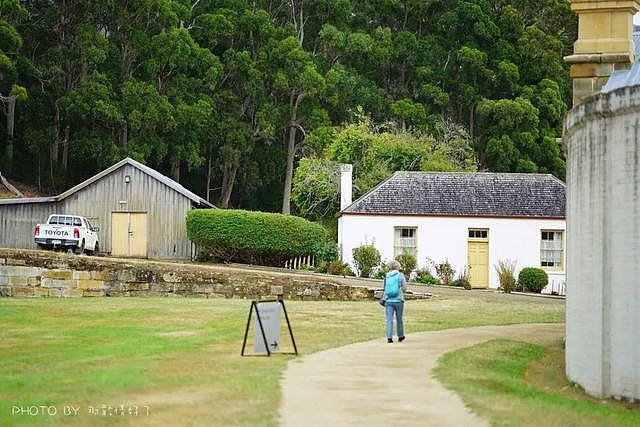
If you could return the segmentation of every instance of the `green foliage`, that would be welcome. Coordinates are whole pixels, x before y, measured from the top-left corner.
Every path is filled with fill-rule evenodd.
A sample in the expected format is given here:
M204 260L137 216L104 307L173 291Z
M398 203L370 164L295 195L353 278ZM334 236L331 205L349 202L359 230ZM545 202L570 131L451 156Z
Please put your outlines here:
M462 287L470 291L471 287L471 286L466 268L461 271L456 279L457 280L452 281L451 284L453 286Z
M395 258L401 265L401 270L405 275L409 275L416 267L417 263L416 257L413 255L404 253L406 254L401 254L396 256Z
M536 293L540 293L548 283L548 276L546 272L542 269L533 267L526 267L521 270L518 276L518 284L522 287L524 291L527 291Z
M326 148L326 156L302 158L293 180L292 200L302 216L311 219L334 216L339 210L339 174L338 163L348 163L353 165L354 197L358 197L368 191L395 171L404 170L445 171L475 171L477 161L469 139L464 129L449 122L442 124L439 140L426 135L399 131L386 131L374 124L371 118L366 116L358 116L359 123L347 125L342 128L332 130L333 140Z
M335 261L339 259L339 249L337 244L332 241L329 241L317 246L315 256L318 262L324 262L326 263Z
M516 265L516 261L507 259L505 260L499 260L497 265L493 266L497 272L501 290L506 293L510 293L515 290L516 280L514 276L515 269Z
M432 276L430 272L428 270L426 271L423 270L418 272L418 276L416 280L418 283L427 284L439 284L440 282L439 280Z
M211 255L225 262L237 262L263 265L282 266L288 259L299 256L312 255L316 256L321 252L325 252L326 233L323 227L298 217L278 214L237 210L201 209L190 211L187 216L187 232L190 240L203 248Z
M381 263L381 257L379 252L373 245L363 245L353 249L352 253L353 255L354 263L360 277L370 277L375 268Z
M345 263L339 260L329 262L326 266L326 272L332 275L349 276L355 276L355 275L347 263Z
M292 1L276 7L266 2L196 2L160 0L132 2L24 2L5 0L0 2L0 96L18 99L12 136L4 122L0 126L0 153L15 152L12 158L0 159L0 164L12 163L14 178L30 183L39 183L43 191L56 194L127 155L167 174L195 192L222 205L270 211L282 208L292 186L291 198L299 213L315 220L334 216L338 209L332 179L326 179L328 162L353 163L356 198L397 170L448 171L535 171L565 177L565 161L557 139L562 133L562 119L571 102L571 81L563 56L569 54L578 28L568 0L512 1L489 2L484 0L411 3L333 0L302 5ZM70 167L81 159L87 168ZM14 150L3 150L10 142Z
M292 195L292 200L301 216L308 218L320 219L338 211L340 202L340 198L339 186L340 176L339 167L337 163L325 159L313 158L302 158L300 162L293 180Z
M435 265L435 270L438 277L443 285L450 285L452 281L455 271L447 260L443 262Z
M373 274L373 278L383 280L388 272L390 271L389 267L387 262L381 262L377 268L375 270Z

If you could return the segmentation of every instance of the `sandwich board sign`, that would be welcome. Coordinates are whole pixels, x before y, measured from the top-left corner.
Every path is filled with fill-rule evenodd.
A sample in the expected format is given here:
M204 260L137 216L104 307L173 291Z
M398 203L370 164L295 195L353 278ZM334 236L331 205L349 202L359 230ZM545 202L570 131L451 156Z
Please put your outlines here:
M266 338L266 344L271 352L276 352L280 350L280 313L281 304L276 302L257 303L257 308L261 322L254 322L254 351L257 353L263 353L267 352L267 348L261 332L261 325L264 332L264 338Z
M245 349L252 317L255 311L254 330L254 355L263 355L265 352L268 357L273 352L280 352L281 334L281 314L284 313L289 333L294 350L294 353L282 353L285 354L298 354L296 345L291 326L284 302L281 298L273 300L265 300L263 301L255 300L251 302L242 348L241 355L245 356Z

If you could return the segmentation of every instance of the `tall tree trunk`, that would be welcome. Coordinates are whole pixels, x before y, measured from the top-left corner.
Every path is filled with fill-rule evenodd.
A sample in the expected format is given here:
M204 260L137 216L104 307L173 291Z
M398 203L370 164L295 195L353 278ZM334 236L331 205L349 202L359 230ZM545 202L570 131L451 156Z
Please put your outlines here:
M6 161L6 165L5 170L8 176L11 176L12 172L12 168L14 155L14 133L15 113L15 109L17 97L16 95L6 97L7 107L7 118L6 120L7 130L6 153L5 151Z
M222 191L221 192L220 207L224 209L228 209L235 182L236 177L239 166L239 159L235 159L232 164L224 168L223 179Z
M179 182L180 178L180 160L178 159L174 161L173 161L171 165L171 176L174 181Z
M55 113L54 120L56 135L55 139L51 143L50 149L49 164L49 170L51 186L55 188L54 179L54 169L58 162L59 146L59 137L60 117L59 108L57 102L54 104L55 108Z
M292 181L294 158L295 160L295 141L297 130L295 123L296 112L292 112L292 120L289 129L287 159L286 171L283 195L282 214L290 214L290 204Z
M68 169L68 160L69 146L70 130L70 126L68 123L65 127L64 132L64 138L62 142L62 158L61 160L63 168L66 172Z
M126 149L128 144L128 123L125 121L121 130L120 139L120 147L124 149Z
M296 145L295 145L298 123L297 113L299 105L306 95L305 93L301 93L296 96L292 92L290 106L291 104L291 115L289 125L289 129L287 155L287 162L283 195L282 214L290 214L290 203L293 171L293 167L295 159L295 153Z
M210 201L211 182L212 170L211 148L211 144L209 147L208 162L207 166L206 189L206 193L205 200Z

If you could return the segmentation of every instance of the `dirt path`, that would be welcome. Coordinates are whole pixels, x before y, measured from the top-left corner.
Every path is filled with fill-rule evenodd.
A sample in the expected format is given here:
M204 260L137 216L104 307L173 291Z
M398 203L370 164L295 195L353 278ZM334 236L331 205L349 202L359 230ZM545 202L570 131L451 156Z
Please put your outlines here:
M289 364L282 381L283 403L280 412L280 422L282 426L388 426L393 425L412 426L488 426L487 422L469 411L456 394L446 389L432 377L431 372L440 356L448 352L495 338L507 338L542 344L548 344L561 340L564 334L564 324L532 324L528 325L488 326L409 334L403 343L387 344L384 338L328 350L293 360Z

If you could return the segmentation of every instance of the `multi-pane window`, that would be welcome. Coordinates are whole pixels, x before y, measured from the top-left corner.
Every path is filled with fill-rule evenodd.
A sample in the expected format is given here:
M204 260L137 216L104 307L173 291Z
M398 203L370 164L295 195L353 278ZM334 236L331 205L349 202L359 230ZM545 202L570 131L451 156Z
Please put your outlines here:
M562 268L563 264L563 231L541 231L541 252L540 256L541 260L541 267Z
M487 239L488 235L488 230L486 229L469 229L469 232L468 237L471 238L476 238Z
M417 239L416 241L417 229L415 228L395 228L394 245L394 256L404 254L408 254L416 256L417 252Z

